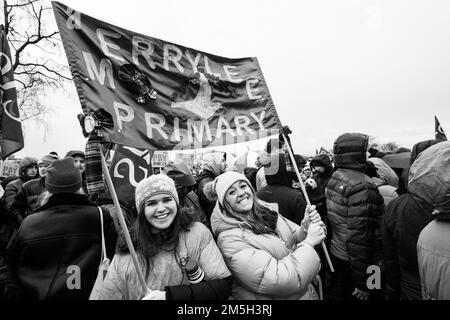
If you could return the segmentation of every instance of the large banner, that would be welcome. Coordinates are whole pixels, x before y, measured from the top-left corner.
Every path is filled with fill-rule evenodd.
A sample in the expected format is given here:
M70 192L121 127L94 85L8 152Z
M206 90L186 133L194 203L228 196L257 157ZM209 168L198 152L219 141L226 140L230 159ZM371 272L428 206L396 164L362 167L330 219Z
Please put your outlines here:
M17 103L17 98L14 77L13 63L11 59L10 49L8 44L5 30L3 24L0 27L0 101L1 105L0 112L0 156L3 161L10 155L20 150L24 147L24 143L19 111Z
M262 138L278 133L281 125L257 58L246 58L232 59L218 56L123 29L88 16L57 2L52 2L55 16L82 107L85 115L102 108L113 121L114 128L103 128L105 140L120 144L142 149L181 150L228 144Z

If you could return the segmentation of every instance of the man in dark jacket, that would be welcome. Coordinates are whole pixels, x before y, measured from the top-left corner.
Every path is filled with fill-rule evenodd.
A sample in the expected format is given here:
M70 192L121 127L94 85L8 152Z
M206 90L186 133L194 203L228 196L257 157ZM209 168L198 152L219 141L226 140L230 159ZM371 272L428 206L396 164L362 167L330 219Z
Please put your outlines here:
M416 179L410 179L407 185L406 192L401 195L390 202L386 209L383 219L382 227L383 235L383 247L384 261L386 273L386 298L392 300L421 300L422 296L417 255L417 244L420 232L430 221L432 217L433 208L431 203L424 198L426 195L425 190L416 187ZM415 144L410 158L414 161L408 171L410 177L414 178L414 172L413 168L419 166L426 166L429 164L421 162L419 155L433 145L438 146L440 141L436 140L428 140ZM434 174L440 174L438 171Z
M367 161L368 136L357 133L347 133L338 137L335 142L333 152L335 156L335 170L327 186L326 192L328 215L332 230L332 235L330 253L335 270L334 281L340 291L341 299L349 300L354 299L364 300L378 298L381 290L370 291L367 285L368 273L368 267L374 265L381 266L382 259L380 225L381 219L384 209L384 201L371 177L376 175L376 170Z
M46 155L38 161L39 178L28 181L21 186L19 191L15 196L12 204L11 205L11 214L15 217L16 221L16 227L20 226L23 219L32 212L38 205L38 199L41 194L45 191L45 177L47 173L47 168L56 160L54 156Z
M291 173L287 171L286 166L285 154L283 153L272 156L272 165L274 162L273 157L278 157L279 169L275 172L268 172L270 171L269 167L264 167L266 180L268 184L257 192L257 198L269 203L277 203L280 214L291 221L299 225L301 224L304 214L306 206L306 202L300 193L292 188L292 179L293 177Z
M210 223L200 205L198 196L192 189L195 185L195 181L191 172L187 166L183 163L176 164L170 163L164 167L164 173L168 176L174 180L178 195L179 199L179 203L180 207L191 208L193 216L195 221L201 222L210 228Z
M45 184L47 190L51 195L46 203L37 209L35 213L25 218L18 232L12 240L11 245L8 251L7 266L12 275L22 289L25 299L37 300L50 299L88 299L93 286L96 279L101 258L101 230L100 213L103 217L106 248L107 257L111 258L114 254L117 237L112 219L108 213L100 212L97 206L91 203L81 189L81 176L79 171L75 166L72 158L66 158L61 160L57 160L49 167Z
M24 183L37 177L38 171L37 167L38 159L31 157L26 157L19 163L19 178L9 183L5 188L5 192L2 199L2 205L3 209L1 214L0 223L0 256L5 256L7 244L14 231L16 225L14 216L11 212L11 206L14 200L15 195L17 194Z

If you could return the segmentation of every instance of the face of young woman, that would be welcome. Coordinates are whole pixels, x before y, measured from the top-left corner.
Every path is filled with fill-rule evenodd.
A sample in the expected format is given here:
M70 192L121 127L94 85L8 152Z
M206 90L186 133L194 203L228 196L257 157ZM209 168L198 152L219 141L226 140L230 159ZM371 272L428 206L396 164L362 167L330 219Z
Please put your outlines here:
M29 167L31 168L27 168L26 175L26 176L30 178L35 177L38 171L37 167Z
M252 208L254 199L252 191L246 182L242 181L238 181L231 186L226 193L225 197L225 201L229 204L232 209L238 213L248 213Z
M146 202L144 211L146 219L150 226L152 232L157 233L170 227L177 213L177 206L176 202L174 198L166 194L158 194L149 198Z

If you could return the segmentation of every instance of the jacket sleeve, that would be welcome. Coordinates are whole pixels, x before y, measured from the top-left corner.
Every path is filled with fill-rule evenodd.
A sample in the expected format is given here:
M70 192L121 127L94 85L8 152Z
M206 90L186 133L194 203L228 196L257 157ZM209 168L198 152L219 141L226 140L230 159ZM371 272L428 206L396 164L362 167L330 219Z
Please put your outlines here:
M231 291L233 280L231 276L221 279L203 281L197 284L185 285L172 286L168 286L165 288L166 292L166 299L169 300L227 300L231 294Z
M397 215L395 202L388 205L382 220L383 249L383 253L385 272L386 286L385 290L386 298L389 300L396 300L400 299L400 268L398 258L398 240L395 233L397 222Z
M252 291L263 295L275 297L286 297L301 292L306 292L309 284L319 272L320 266L320 260L315 250L311 246L300 244L298 248L287 256L281 259L277 259L268 252L264 250L258 249L251 245L243 235L231 234L225 234L221 233L218 238L218 244L227 262L228 266L234 277L241 285Z
M203 225L199 225L195 232L201 233L200 244L200 254L197 261L198 265L204 272L205 276L205 280L197 284L170 286L165 287L167 294L166 298L169 300L209 300L214 299L223 300L227 299L231 294L231 287L232 283L231 274L227 267L222 255L213 238L209 230Z
M300 193L296 196L295 201L295 205L293 218L292 222L297 223L295 224L300 225L304 217L306 207L306 203L301 194Z
M376 231L380 226L381 218L384 208L384 202L376 187L366 183L361 183L353 187L348 197L348 201L347 240L346 244L350 265L352 272L352 277L356 287L361 290L367 290L367 286L366 282L368 275L366 272L368 267L375 263L373 254L375 250L376 242Z
M25 217L27 206L27 196L26 191L22 186L19 190L15 196L13 201L11 205L11 215L14 216L15 221L18 228Z
M16 232L15 232L10 241L8 245L8 254L7 252L6 262L2 268L2 277L4 277L2 286L4 286L2 295L6 299L20 299L25 298L19 279L17 277L17 268L19 260L21 253L21 247L20 234L21 228Z
M16 186L10 183L6 186L4 195L3 196L3 204L6 214L11 215L11 207L14 200L15 195L17 194L18 190Z

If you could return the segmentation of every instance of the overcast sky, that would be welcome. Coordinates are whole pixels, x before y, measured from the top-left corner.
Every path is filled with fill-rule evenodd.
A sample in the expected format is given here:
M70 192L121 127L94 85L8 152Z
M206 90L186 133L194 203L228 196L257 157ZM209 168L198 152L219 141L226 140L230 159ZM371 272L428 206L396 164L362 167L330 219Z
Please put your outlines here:
M445 0L425 1L414 0L392 1L330 0L326 1L208 0L120 1L65 0L60 1L76 10L117 26L150 36L213 54L231 58L257 57L282 123L291 127L295 153L313 154L318 147L331 148L336 137L345 132L360 132L374 136L380 143L394 141L410 149L417 141L434 138L434 114L438 117L445 132L450 135L450 2ZM47 97L48 105L54 110L49 119L49 131L44 139L43 128L30 126L25 133L25 148L17 156L33 155L39 157L53 150L63 155L70 149L84 149L84 139L75 115L82 111L72 83L66 93L50 93ZM49 23L56 27L54 16ZM66 64L65 54L60 52Z

